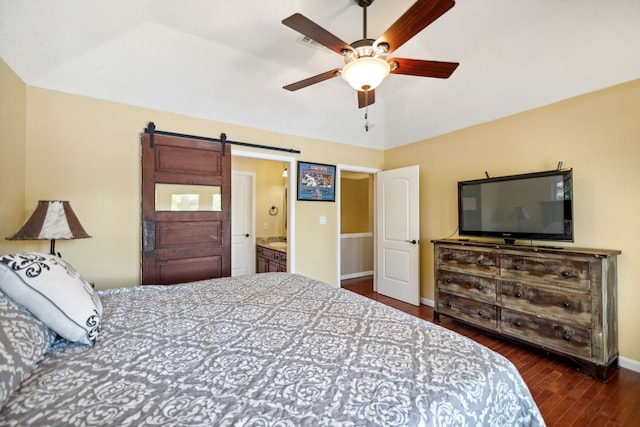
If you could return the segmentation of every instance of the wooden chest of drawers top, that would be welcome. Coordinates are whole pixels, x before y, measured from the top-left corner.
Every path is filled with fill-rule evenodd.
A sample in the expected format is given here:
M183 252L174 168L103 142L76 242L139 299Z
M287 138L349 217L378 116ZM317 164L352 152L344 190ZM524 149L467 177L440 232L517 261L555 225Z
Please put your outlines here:
M593 259L619 254L621 251L581 249L545 250L544 248L502 245L463 242L442 240L436 242L440 243L436 261L436 268L455 271L462 271L466 274L474 274L496 276L508 279L553 283L572 288L581 289L587 289L594 278L591 263Z

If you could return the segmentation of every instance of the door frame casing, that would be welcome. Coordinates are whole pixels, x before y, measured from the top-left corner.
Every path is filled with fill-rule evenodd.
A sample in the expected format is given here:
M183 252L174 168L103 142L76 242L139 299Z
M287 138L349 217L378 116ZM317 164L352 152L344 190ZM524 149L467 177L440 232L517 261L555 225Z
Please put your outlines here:
M265 153L255 151L251 151L232 149L231 151L232 157L241 157L286 163L289 172L287 175L287 189L296 189L296 165L297 161L295 157ZM295 250L296 246L295 231L295 197L288 196L287 201L287 241L288 245L287 252L287 272L295 273ZM233 174L233 163L231 173ZM291 191L288 192L291 196Z

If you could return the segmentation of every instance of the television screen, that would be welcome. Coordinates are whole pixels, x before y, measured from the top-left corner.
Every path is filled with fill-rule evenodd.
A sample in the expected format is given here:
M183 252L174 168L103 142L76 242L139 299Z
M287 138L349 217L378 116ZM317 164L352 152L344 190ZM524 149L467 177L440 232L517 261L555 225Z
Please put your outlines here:
M458 193L459 234L463 236L496 237L503 238L508 243L513 243L517 239L568 241L573 241L572 192L572 170L568 169L458 182Z

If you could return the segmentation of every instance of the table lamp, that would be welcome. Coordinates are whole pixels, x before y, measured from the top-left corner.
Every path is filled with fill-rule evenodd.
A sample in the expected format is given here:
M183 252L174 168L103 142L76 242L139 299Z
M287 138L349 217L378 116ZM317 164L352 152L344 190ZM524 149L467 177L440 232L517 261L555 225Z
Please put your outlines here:
M78 239L91 237L84 229L72 209L68 201L44 201L40 200L35 210L21 228L11 237L5 238L8 240L50 240L50 254L55 255L55 239Z

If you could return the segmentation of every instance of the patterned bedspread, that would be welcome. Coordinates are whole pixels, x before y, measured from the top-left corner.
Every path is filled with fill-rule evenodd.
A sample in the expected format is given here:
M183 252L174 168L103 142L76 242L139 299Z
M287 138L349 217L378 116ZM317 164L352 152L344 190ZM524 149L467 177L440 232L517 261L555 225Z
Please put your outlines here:
M60 340L0 412L0 425L209 426L213 425L292 426L312 425L361 426L431 425L450 426L536 426L545 424L526 386L514 366L500 355L460 335L360 296L296 274L269 273L165 287L150 286L100 291L104 312L98 344L91 348Z

